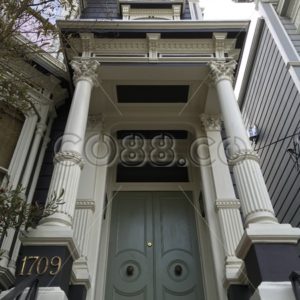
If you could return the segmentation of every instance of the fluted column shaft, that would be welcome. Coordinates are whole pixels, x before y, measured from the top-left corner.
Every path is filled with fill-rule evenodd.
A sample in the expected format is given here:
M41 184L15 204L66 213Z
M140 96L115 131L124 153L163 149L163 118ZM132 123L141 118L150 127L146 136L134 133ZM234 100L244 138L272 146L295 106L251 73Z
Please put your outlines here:
M45 225L51 225L72 226L72 220L75 209L76 199L80 176L83 165L82 154L87 123L90 98L93 86L97 84L97 70L99 63L95 61L84 60L80 61L75 61L70 64L74 70L74 81L76 86L62 142L61 151L56 154L54 160L55 165L49 190L48 197L48 202L53 195L59 195L63 190L63 205L59 205L56 213L46 218L41 222Z
M277 223L271 202L263 177L260 167L258 155L252 150L239 108L233 91L232 82L233 74L236 64L233 60L227 63L223 62L210 62L211 75L214 81L218 95L219 103L229 143L229 160L232 165L241 202L242 210L245 218L246 226L250 223Z
M236 257L236 249L244 231L240 211L240 203L238 199L236 199L228 165L226 163L226 156L222 144L220 119L218 115L207 115L201 114L201 120L206 132L211 163L211 167L216 197L215 204L220 226L223 241L225 248L225 285L236 283L243 283L244 280L243 271L244 266L243 261Z

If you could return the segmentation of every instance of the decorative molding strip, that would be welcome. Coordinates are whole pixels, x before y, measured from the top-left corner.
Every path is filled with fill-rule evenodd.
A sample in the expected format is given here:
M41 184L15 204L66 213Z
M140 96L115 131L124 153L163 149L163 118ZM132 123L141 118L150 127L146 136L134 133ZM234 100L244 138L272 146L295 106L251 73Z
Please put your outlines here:
M90 199L77 199L75 208L78 209L89 209L93 211L94 213L95 209L95 201Z
M217 199L216 201L216 205L217 209L239 209L241 205L239 200L237 199Z
M229 157L228 162L230 165L234 165L242 161L247 160L253 160L259 163L260 159L259 155L253 150L247 149L246 149L235 153Z
M116 39L98 38L93 40L92 49L88 49L95 57L122 57L122 55L127 56L148 56L149 52L149 34L147 34L147 38L143 39ZM150 40L155 40L155 44L158 54L172 54L173 56L180 55L195 55L201 56L205 55L207 56L215 54L216 50L216 43L214 39L157 39L151 38ZM223 45L222 52L224 58L224 54L233 55L232 59L237 59L241 50L235 49L236 39L225 39L222 41ZM78 49L78 51L84 53L87 48L83 48L82 41L77 38L71 38L70 42L72 46L71 48ZM74 53L68 51L68 57L74 57ZM150 35L154 35L154 33L150 33Z
M82 169L84 165L84 161L80 153L73 151L62 151L64 152L59 152L55 155L54 159L54 163L63 163L66 161L72 162L75 164L79 165L81 169Z

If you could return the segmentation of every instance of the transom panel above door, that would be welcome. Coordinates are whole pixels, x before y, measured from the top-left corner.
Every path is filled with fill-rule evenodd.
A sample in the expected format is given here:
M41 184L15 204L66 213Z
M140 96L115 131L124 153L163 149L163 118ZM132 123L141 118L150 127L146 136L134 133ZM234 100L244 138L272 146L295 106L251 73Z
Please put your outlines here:
M122 192L115 196L112 205L112 211L106 291L106 300L123 300L127 299L142 300L171 300L175 299L194 300L200 300L204 299L201 270L198 247L194 211L191 193L184 194L180 192Z

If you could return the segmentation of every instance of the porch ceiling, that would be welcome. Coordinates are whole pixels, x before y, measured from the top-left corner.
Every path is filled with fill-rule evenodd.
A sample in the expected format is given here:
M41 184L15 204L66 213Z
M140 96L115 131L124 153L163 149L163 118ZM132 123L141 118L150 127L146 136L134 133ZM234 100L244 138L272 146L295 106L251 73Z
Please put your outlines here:
M205 81L208 76L208 69L205 65L197 64L184 65L180 64L128 64L120 65L108 64L102 63L99 70L100 86L94 89L92 95L90 109L90 114L97 114L102 113L108 116L124 116L128 117L132 116L137 117L163 115L161 116L191 115L196 116L203 111L207 95L208 87ZM117 85L164 85L173 86L184 85L189 87L187 101L182 103L136 103L119 103L117 95Z

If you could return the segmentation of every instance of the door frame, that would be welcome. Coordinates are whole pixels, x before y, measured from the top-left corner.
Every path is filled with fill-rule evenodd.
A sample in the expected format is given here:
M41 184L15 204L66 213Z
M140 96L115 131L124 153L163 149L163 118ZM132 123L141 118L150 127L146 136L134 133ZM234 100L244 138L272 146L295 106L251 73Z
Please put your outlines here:
M126 191L191 191L193 196L193 203L199 213L195 213L195 217L198 248L201 262L204 296L206 300L219 300L218 292L216 288L216 278L215 269L220 270L224 268L224 265L217 265L212 256L213 250L211 246L211 239L216 238L216 234L209 229L207 219L202 217L199 199L202 197L202 202L205 202L203 196L200 196L203 190L201 181L200 168L192 165L188 166L189 182L161 183L138 183L134 182L126 183L118 183L115 181L117 168L115 164L108 169L106 180L106 192L109 204L112 200L115 192ZM105 300L106 272L102 271L107 269L111 221L111 205L108 205L106 211L106 219L102 218L102 222L98 254L97 268L95 282L93 294L93 299L101 300ZM194 136L199 134L184 127ZM148 126L138 126L142 129L149 129ZM215 199L215 195L209 195L210 199ZM206 176L211 177L210 172ZM134 124L135 129L138 124ZM212 177L209 181L213 182ZM125 130L127 126L122 127Z
M200 212L201 212L200 204L198 200L200 196L201 189L199 184L200 180L200 175L195 168L190 168L191 182L187 183L172 183L168 184L146 183L133 183L117 184L115 181L115 168L112 168L108 175L108 190L107 188L108 203L110 203L114 197L114 193L122 191L180 191L180 187L184 191L191 191L193 196L193 203L199 213L195 213L195 217L198 248L201 262L202 275L205 299L217 299L216 292L212 284L216 280L214 272L214 263L211 254L210 232L207 226L207 220L203 219ZM111 223L111 205L108 205L106 212L106 218L102 222L101 239L100 241L99 254L100 252L97 270L97 274L95 290L95 299L100 300L105 300L106 276L106 272L102 271L107 269L108 259L109 243ZM201 235L201 243L199 243L200 237Z

